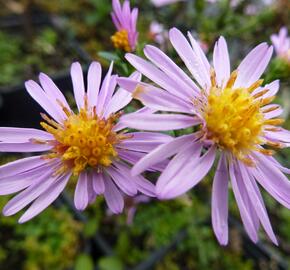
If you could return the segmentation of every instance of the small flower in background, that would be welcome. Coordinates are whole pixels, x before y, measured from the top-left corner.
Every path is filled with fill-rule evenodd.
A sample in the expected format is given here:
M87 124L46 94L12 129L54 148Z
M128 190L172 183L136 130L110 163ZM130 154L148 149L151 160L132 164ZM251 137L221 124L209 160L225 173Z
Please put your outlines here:
M276 2L273 0L262 0L262 2L265 6L269 6L274 4Z
M156 21L154 21L150 23L149 38L150 39L159 44L159 45L163 45L166 41L168 38L168 32L169 31L165 30L164 25L161 24Z
M117 29L117 31L111 38L113 44L115 48L123 50L127 52L131 52L135 50L137 43L138 37L138 33L136 28L138 15L138 8L133 8L131 12L130 1L125 0L122 7L119 0L112 0L113 12L111 13L112 19L114 24Z
M243 1L241 0L231 0L230 2L230 6L233 8L235 8L239 5L241 5L239 4Z
M253 15L257 14L259 10L257 6L253 4L250 4L246 6L245 10L245 14L248 15Z
M209 48L208 42L207 44L205 41L201 40L197 40L198 43L202 50L205 54L208 52Z
M229 56L226 42L222 36L215 45L213 56L213 67L211 67L205 55L195 39L188 33L190 43L178 29L174 28L169 31L169 38L173 46L195 80L193 80L159 49L153 46L145 46L144 53L149 62L133 54L126 54L127 60L139 71L160 87L126 78L119 78L118 83L146 106L154 110L173 112L169 114L154 114L145 117L125 116L123 120L129 127L158 131L195 127L196 131L191 134L181 136L158 147L135 164L132 170L132 175L137 175L153 164L174 156L160 176L156 185L156 194L159 199L170 199L182 195L201 181L213 166L215 159L220 157L213 182L212 201L212 223L215 234L221 245L228 244L228 186L230 180L244 226L252 241L257 242L259 225L261 224L272 241L277 244L257 182L279 202L290 209L290 182L283 173L290 173L289 169L282 167L273 157L275 152L268 147L279 149L290 146L290 132L279 126L284 120L277 118L282 112L281 106L272 103L279 88L279 80L263 86L263 80L259 79L271 59L273 48L264 43L257 46L246 56L237 69L231 73Z
M290 63L290 38L288 35L288 31L286 27L282 27L279 31L279 32L280 33L271 35L271 40L274 46L275 50L276 53L278 57Z
M126 133L119 111L132 100L132 95L123 89L119 89L114 93L117 76L112 74L112 63L101 85L102 70L99 63L93 62L88 69L87 93L85 89L82 70L79 63L73 63L71 67L71 74L75 99L78 109L78 114L72 111L62 93L48 76L42 73L39 77L41 86L31 80L25 83L26 89L32 97L50 116L41 113L43 120L40 125L47 131L27 128L12 128L4 127L0 128L0 152L39 152L48 151L47 153L14 161L0 167L0 194L4 195L21 192L9 201L3 210L4 215L9 216L14 214L31 204L27 211L20 217L19 222L23 223L37 215L55 200L63 190L72 175L78 177L74 197L76 209L82 210L95 200L96 196L103 194L108 205L113 213L122 213L124 203L122 191L129 196L134 196L139 191L148 196L154 196L154 185L141 176L132 177L127 163L135 164L144 154L152 150L161 143L167 142L172 139L168 135L146 132L136 132ZM146 115L152 114L151 109L143 109L131 114ZM136 72L131 75L132 79L141 80L140 74ZM164 164L159 164L150 170L162 170Z
M171 4L178 2L185 1L187 0L151 0L152 4L156 6L156 7L160 7Z

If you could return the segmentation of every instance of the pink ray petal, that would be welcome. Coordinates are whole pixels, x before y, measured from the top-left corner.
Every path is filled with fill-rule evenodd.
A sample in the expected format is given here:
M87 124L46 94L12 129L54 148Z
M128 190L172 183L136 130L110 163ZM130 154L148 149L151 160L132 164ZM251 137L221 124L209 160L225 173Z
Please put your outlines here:
M51 203L55 201L57 197L58 197L65 187L67 183L70 178L71 174L65 174L65 175L56 180L56 181L52 186L47 189L47 191L40 195L33 203L24 214L20 217L19 222L19 223L23 223L26 222L31 219L37 215L50 205Z
M104 174L105 191L104 193L105 199L107 203L108 206L113 213L118 214L122 212L124 207L124 200L120 192L112 181L108 175Z
M77 106L79 110L84 107L84 100L85 90L83 74L81 65L77 62L76 62L71 65L71 76L73 85L74 95Z
M88 86L87 87L87 93L89 106L93 107L97 105L97 102L100 88L102 73L102 69L100 63L94 61L90 64L87 77Z
M215 175L213 182L212 193L211 208L211 212L212 224L214 232L218 240L221 245L228 245L228 189L229 175L228 171L226 158L224 154L221 155Z
M74 195L74 202L76 209L80 210L80 211L84 210L87 206L89 201L88 194L88 173L85 171L83 171L80 175L78 179Z

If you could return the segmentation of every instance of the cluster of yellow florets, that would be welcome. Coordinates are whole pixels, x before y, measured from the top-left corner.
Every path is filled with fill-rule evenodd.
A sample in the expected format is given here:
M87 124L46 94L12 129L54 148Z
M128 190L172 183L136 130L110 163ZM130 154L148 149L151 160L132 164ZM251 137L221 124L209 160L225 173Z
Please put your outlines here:
M127 52L132 52L131 47L129 43L128 33L127 30L124 29L117 32L112 36L111 37L112 42L115 48L123 50Z
M231 76L227 85L223 88L217 87L214 81L207 98L207 102L203 109L203 114L206 124L206 138L213 141L222 149L230 151L239 159L249 163L250 163L246 156L252 151L263 151L267 154L271 154L271 150L257 149L257 145L262 144L267 144L268 142L262 140L263 131L266 125L274 125L281 124L281 119L270 119L268 120L264 118L262 107L272 101L274 97L258 99L269 90L264 90L254 95L251 94L254 90L262 84L262 80L258 81L248 88L234 88L233 86L237 75L235 71Z
M62 170L72 169L74 174L77 175L82 171L88 167L110 166L114 158L118 157L114 146L122 137L122 135L117 135L112 129L113 126L116 119L116 114L107 119L101 119L95 114L88 113L85 109L82 109L78 115L74 114L70 114L62 126L49 119L45 119L50 123L41 122L43 128L55 137L55 146L52 151L53 152L46 157L51 158L60 158L63 162Z

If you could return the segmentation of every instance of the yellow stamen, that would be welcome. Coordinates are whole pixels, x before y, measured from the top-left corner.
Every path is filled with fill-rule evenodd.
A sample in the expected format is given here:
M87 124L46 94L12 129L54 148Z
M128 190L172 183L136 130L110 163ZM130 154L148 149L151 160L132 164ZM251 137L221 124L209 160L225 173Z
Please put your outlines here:
M272 97L268 97L261 100L261 104L260 105L261 107L270 103L277 97L275 96L270 96Z
M267 131L273 131L274 132L281 131L281 128L280 127L276 127L272 126L274 127L270 126L272 127L265 127L264 129Z
M232 72L226 86L226 88L232 88L237 78L238 72L237 70L236 70Z
M212 68L211 67L210 73L211 85L214 86L216 85L216 74L214 69Z
M61 127L61 125L56 122L48 117L46 114L42 113L40 113L41 117L49 124L54 127L57 128Z
M241 157L237 157L248 166L252 167L255 166L255 162L253 160L249 158L244 156L239 156Z
M249 87L247 89L249 93L251 93L256 89L262 85L263 81L263 79L261 79L255 82Z
M61 101L57 99L57 102L61 107L63 111L66 115L68 117L72 114L72 110L71 112Z
M282 143L278 142L274 142L267 140L266 144L272 147L277 148L281 148L281 149L285 147L286 146Z
M278 118L274 119L269 119L263 122L267 125L274 125L274 126L283 124L284 123L284 119Z
M111 40L115 48L123 50L127 52L131 52L132 50L129 41L128 34L127 30L124 29L117 32L112 36L111 35Z
M259 148L258 149L254 149L254 150L259 152L265 155L271 156L275 154L275 151L269 149Z
M266 89L264 90L263 90L259 92L254 95L253 94L253 98L257 99L258 98L269 92L269 91L270 90Z
M262 108L262 112L265 113L271 112L277 110L275 109L279 109L281 107L278 105L274 105L270 107L265 109L266 108Z
M57 131L58 130L54 128L48 124L44 122L41 122L40 124L45 130L53 135L55 135Z

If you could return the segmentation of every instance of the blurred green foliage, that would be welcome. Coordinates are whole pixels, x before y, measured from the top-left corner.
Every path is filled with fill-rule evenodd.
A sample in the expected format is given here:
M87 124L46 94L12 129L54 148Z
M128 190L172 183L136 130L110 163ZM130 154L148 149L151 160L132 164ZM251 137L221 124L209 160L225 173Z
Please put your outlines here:
M72 51L68 50L66 46L60 45L61 38L54 28L48 26L38 30L36 35L31 40L26 38L25 35L8 31L0 31L0 67L1 71L0 82L0 88L4 89L13 86L21 84L26 80L36 78L40 71L48 73L52 75L58 73L62 72L68 68L71 63L71 59L76 58Z
M92 270L94 269L94 265L92 259L89 255L85 254L79 254L74 268L76 270Z
M9 217L0 216L0 222L1 230L0 239L1 243L0 248L0 269L7 270L15 269L34 270L52 270L50 269L63 270L68 269L74 265L74 261L81 247L80 232L83 227L81 223L75 221L65 207L61 207L57 209L50 207L43 212L40 216L27 223L21 225L17 225L17 220L20 216ZM0 202L1 209L7 202L7 198L1 197Z
M41 215L26 223L19 225L17 222L21 214L20 213L15 216L7 217L0 215L0 270L20 269L27 270L65 270L72 267L82 247L82 242L81 233L84 227L82 223L76 221L65 206L61 205L57 208L51 207L45 210ZM0 164L4 164L19 158L19 156L10 155L6 157L0 157ZM12 196L1 197L0 198L0 208L1 210Z
M8 85L16 80L16 84L21 82L22 73L25 66L23 63L18 61L22 57L21 48L21 39L18 37L13 37L5 33L0 31L0 49L1 53L0 54L0 65L1 73L0 82L0 86Z

